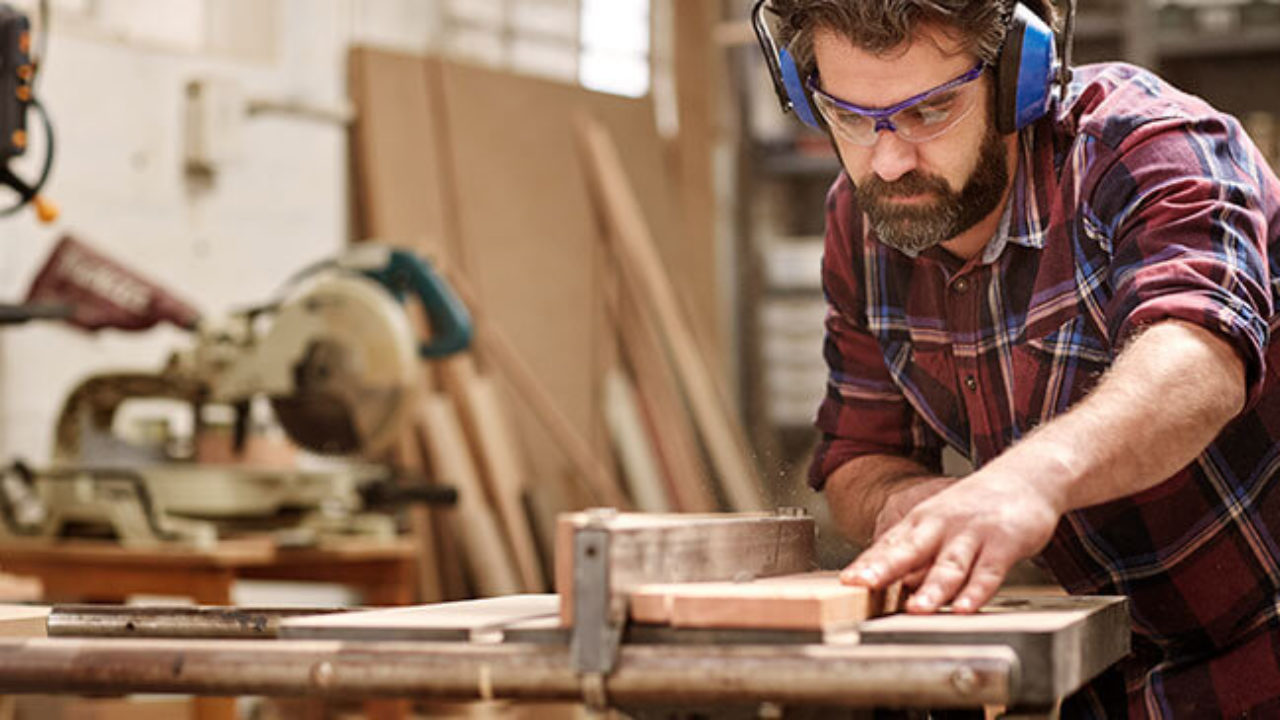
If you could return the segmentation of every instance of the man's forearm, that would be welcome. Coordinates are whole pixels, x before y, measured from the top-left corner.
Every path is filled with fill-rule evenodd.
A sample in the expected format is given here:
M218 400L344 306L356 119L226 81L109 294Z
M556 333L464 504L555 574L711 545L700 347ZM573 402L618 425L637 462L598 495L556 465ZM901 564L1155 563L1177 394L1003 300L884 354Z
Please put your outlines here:
M1245 390L1243 362L1226 340L1198 326L1169 320L1152 326L1132 341L1092 394L1074 409L1043 426L990 464L1041 486L1064 512L1131 495L1156 485L1193 461L1244 405Z
M828 477L824 491L833 518L842 534L853 540L864 544L872 538L878 516L892 493L915 480L923 480L937 476L920 464L907 458L890 455L868 455L850 460L838 468Z

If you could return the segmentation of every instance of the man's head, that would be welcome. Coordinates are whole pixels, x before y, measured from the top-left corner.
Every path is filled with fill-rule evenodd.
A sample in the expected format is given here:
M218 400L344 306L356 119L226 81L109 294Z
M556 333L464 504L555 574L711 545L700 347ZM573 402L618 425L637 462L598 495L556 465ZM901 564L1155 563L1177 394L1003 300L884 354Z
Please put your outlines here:
M994 89L989 71L971 82L971 72L979 63L996 64L1011 6L1008 0L771 0L780 21L777 39L789 48L802 74L822 96L815 103L829 128L860 202L882 243L914 252L958 237L994 213L1008 188L1012 138L997 133L993 117ZM909 109L874 121L874 132L868 132L863 118L860 128L832 123L843 112L857 120L857 108L879 116L940 88ZM1052 22L1054 10L1047 0L1023 1ZM940 123L941 134L934 134L928 123Z

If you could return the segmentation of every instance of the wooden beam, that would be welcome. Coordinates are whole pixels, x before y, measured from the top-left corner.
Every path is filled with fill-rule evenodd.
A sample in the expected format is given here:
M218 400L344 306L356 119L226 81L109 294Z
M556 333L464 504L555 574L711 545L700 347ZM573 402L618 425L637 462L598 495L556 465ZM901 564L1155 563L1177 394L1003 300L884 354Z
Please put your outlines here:
M591 116L583 115L578 128L596 199L611 230L608 234L615 250L625 283L638 299L654 309L700 433L733 509L744 511L764 509L765 502L759 474L753 463L741 429L724 399L720 396L709 365L701 353L692 331L683 316L670 278L662 266L641 209L628 179L616 146L607 129Z

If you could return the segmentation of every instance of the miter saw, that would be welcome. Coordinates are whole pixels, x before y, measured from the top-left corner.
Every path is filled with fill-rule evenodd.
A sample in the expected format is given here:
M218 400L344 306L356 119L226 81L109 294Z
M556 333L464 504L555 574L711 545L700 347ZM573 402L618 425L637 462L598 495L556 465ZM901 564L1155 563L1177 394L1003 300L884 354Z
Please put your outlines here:
M173 354L161 372L101 374L86 379L67 397L57 424L53 467L39 472L17 464L6 474L0 500L5 532L11 537L55 537L73 526L107 526L126 545L146 545L177 541L200 545L212 543L226 528L268 525L287 514L294 542L312 542L323 533L393 534L390 516L363 512L372 501L449 501L452 490L426 485L406 494L389 483L382 460L411 421L422 371L420 359L443 357L468 347L471 335L470 316L442 278L421 257L378 245L362 245L339 258L306 269L288 282L276 301L235 313L220 324L198 323L193 346ZM234 443L243 447L256 398L265 398L288 437L305 451L343 459L314 470L197 463L168 443L146 445L123 440L112 430L118 409L129 400L157 398L177 400L190 406L197 436L209 406L226 406L234 410ZM431 328L431 341L419 342L403 304L410 295L421 303Z

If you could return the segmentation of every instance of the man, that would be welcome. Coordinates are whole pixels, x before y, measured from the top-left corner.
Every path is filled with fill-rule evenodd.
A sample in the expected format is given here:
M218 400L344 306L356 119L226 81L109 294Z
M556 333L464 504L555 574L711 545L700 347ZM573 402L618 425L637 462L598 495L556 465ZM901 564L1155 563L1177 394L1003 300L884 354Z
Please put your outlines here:
M1135 653L1124 667L1129 717L1280 716L1280 344L1268 340L1280 323L1280 183L1234 120L1133 66L1111 64L1077 68L1066 96L1016 133L996 130L993 74L1012 12L1007 0L772 0L779 42L792 59L845 167L828 194L823 281L829 304L825 353L832 374L816 423L824 435L810 474L845 532L873 544L841 574L846 582L878 588L901 578L915 588L906 605L909 612L974 612L994 594L1013 562L1035 556L1073 593L1125 594L1131 598ZM1070 712L1124 715L1126 697L1097 691ZM960 480L940 476L939 453L949 445L979 468ZM1053 22L1049 2L1029 2L1030 9Z

